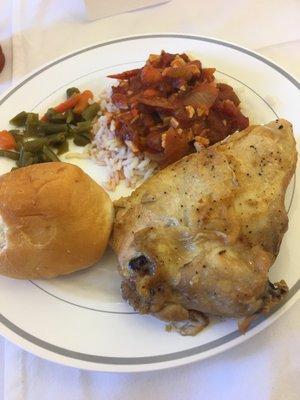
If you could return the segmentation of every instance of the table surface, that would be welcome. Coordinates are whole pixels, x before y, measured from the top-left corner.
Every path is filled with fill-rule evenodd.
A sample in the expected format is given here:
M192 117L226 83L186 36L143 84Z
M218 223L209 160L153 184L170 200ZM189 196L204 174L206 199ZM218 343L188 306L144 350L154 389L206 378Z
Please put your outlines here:
M15 81L41 65L78 48L115 37L152 32L180 32L210 36L232 41L255 50L276 62L299 79L300 75L299 55L300 51L300 0L273 0L271 8L269 0L233 0L229 3L222 0L213 0L209 2L174 0L165 4L89 22L86 15L83 1L37 0L14 0L9 2L0 2L0 43L6 56L6 65L0 76L0 91L5 90ZM300 301L271 326L250 340L217 356L191 365L158 372L131 374L96 373L62 366L41 359L24 351L0 337L0 400L71 399L152 399L155 395L155 399L239 399L244 397L248 399L297 400L300 392Z

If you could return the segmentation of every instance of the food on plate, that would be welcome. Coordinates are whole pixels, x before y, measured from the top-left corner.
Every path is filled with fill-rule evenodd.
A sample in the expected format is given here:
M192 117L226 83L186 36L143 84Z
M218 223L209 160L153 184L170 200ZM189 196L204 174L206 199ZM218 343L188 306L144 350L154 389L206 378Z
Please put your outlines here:
M106 180L102 182L107 190L114 191L120 182L124 181L127 186L134 188L160 169L190 153L198 151L223 139L236 131L246 128L249 124L249 120L241 111L239 98L230 85L216 81L214 76L215 68L203 68L200 60L193 60L185 54L173 54L162 51L160 55L151 54L143 67L108 76L118 80L108 96L100 96L100 101L95 101L93 93L89 90L81 91L75 87L67 89L65 101L51 108L41 117L36 113L22 111L9 121L16 128L0 132L0 156L11 158L20 167L43 162L60 161L60 156L65 153L65 159L93 157L99 164L107 167ZM69 139L73 139L74 144L78 146L88 146L84 152L69 151Z
M123 140L130 140L137 150L147 152L152 157L163 165L169 164L196 150L193 145L207 146L215 143L238 130L246 128L249 124L248 118L243 115L239 107L240 101L231 86L221 83L216 83L214 75L215 68L203 68L200 60L192 60L185 54L171 54L163 51L160 55L150 55L144 67L109 76L120 80L119 84L112 88L112 102L120 110L115 116L115 135Z
M245 318L240 326L244 331L251 319L260 313L265 313L288 291L284 281L272 284L268 279L268 272L278 254L282 238L288 227L288 219L284 204L285 190L295 170L297 156L291 123L281 119L262 126L251 126L196 154L189 155L164 169L146 181L127 198L122 198L115 203L116 217L111 243L118 257L122 279L122 296L140 313L150 313L163 320L170 322L170 326L185 335L194 335L207 325L209 314L228 317Z
M75 87L67 89L66 94L67 100L50 109L40 118L37 113L22 111L9 121L16 129L0 131L0 156L8 157L16 162L16 167L22 167L39 163L60 161L59 156L69 150L69 143L68 139L72 138L74 143L78 146L85 146L91 142L92 138L92 129L94 120L100 109L98 102L93 102L93 93L89 90L85 90L81 92Z
M33 165L15 170L0 177L0 274L16 278L48 278L70 273L90 266L100 259L107 245L113 222L114 211L110 198L102 188L78 167L70 164L53 162Z
M214 76L215 68L203 68L200 60L192 60L185 54L172 54L162 51L160 55L151 54L143 67L108 76L119 81L117 85L113 86L111 94L106 101L101 102L103 113L95 127L95 139L90 153L102 164L109 167L110 173L109 179L106 185L107 189L114 190L119 181L124 180L128 186L134 187L150 176L155 171L191 153L213 144L238 130L246 128L249 124L248 118L241 112L239 99L232 87L224 83L217 83Z

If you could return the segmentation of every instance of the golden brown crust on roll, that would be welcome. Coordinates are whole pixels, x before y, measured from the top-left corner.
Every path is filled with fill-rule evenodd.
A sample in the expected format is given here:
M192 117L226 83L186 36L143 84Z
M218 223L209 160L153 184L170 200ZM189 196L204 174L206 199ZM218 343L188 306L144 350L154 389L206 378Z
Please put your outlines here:
M30 166L13 171L0 177L0 215L4 224L5 240L0 247L0 273L14 278L48 278L85 268L93 264L100 259L107 245L113 222L113 205L106 192L77 166L64 163L44 163Z

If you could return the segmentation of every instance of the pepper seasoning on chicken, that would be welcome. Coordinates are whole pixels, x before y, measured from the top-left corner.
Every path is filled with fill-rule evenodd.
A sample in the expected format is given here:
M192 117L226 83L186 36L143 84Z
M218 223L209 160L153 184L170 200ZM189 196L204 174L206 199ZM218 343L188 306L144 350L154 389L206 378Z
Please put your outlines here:
M268 279L268 272L278 254L281 242L288 225L288 219L284 204L285 191L294 172L297 156L291 124L284 120L277 120L263 126L252 126L201 152L189 155L164 169L145 182L127 198L116 201L116 217L112 240L112 245L118 257L122 278L122 295L140 313L149 313L172 324L182 334L195 335L208 323L208 314L238 318L247 318L265 311L287 291L287 286L283 281L278 284L271 284Z

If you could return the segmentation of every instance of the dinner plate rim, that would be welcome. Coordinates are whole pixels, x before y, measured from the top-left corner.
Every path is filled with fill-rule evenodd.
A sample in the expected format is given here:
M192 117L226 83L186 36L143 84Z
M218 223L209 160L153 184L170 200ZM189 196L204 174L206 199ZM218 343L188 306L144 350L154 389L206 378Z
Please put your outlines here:
M285 300L276 307L268 317L262 317L256 321L254 325L245 336L238 334L234 331L227 335L216 340L219 344L211 348L177 358L169 358L167 354L159 356L129 358L120 363L112 363L100 361L92 361L85 357L78 359L78 353L65 349L60 349L66 351L60 351L58 347L34 337L15 325L0 313L0 332L6 337L17 344L37 355L52 361L57 361L66 365L87 369L102 371L128 372L147 371L167 368L181 365L203 359L219 353L236 345L246 340L261 331L272 323L296 302L299 297L300 280L298 280L291 289L289 294ZM78 55L92 50L101 47L123 42L151 38L175 38L190 39L224 46L238 51L253 57L267 65L278 72L291 82L299 90L300 84L297 79L278 64L263 56L256 52L231 42L207 36L201 36L182 33L149 33L147 34L124 36L96 43L69 53L37 68L22 78L0 95L0 106L14 93L20 88L36 76L56 65ZM101 359L122 359L117 357L105 357L97 356ZM203 345L194 348L182 351L185 353L198 347L206 347ZM146 358L153 359L153 362L145 362ZM222 340L228 336L232 336L232 339ZM170 353L175 355L182 352Z
M22 86L34 77L40 73L65 60L85 52L101 47L121 42L149 38L158 38L163 37L191 39L222 45L223 45L251 56L263 62L280 73L296 86L299 91L300 89L300 83L296 77L291 73L287 71L277 63L267 57L260 54L259 53L244 46L239 45L233 42L224 40L209 36L201 35L196 35L188 33L183 33L173 32L167 33L161 32L159 33L150 33L122 36L117 37L109 40L98 41L91 45L81 47L74 51L69 52L63 56L55 58L51 61L43 64L20 78L13 84L3 92L0 94L0 105L12 94L20 87Z
M237 330L225 336L215 340L212 342L222 342L228 335L235 338L226 340L222 343L206 350L202 352L196 352L190 355L172 359L165 361L157 361L148 363L138 361L145 357L130 358L136 362L130 363L124 358L119 358L123 361L119 364L115 363L90 361L86 354L67 350L43 341L29 334L9 321L0 312L0 333L13 343L37 356L53 362L57 362L66 366L89 370L105 372L143 372L167 369L192 363L206 359L223 352L243 343L258 334L271 325L300 299L299 293L300 285L300 280L292 287L293 292L291 296L288 295L285 300L276 306L267 317L261 316L253 323L251 328L243 335ZM199 347L206 346L206 344L189 349L180 352L193 351ZM94 356L97 358L104 358L113 360L119 357L110 357ZM167 356L169 354L160 356L149 356L148 359ZM4 335L1 326L4 326L7 335Z

